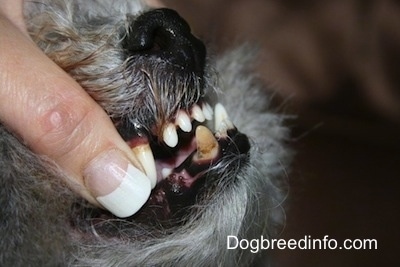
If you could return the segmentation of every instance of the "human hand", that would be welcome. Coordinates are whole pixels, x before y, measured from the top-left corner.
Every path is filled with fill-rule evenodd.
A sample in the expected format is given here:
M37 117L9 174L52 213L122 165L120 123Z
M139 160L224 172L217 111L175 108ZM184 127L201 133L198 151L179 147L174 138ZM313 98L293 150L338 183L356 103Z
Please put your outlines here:
M93 204L102 206L119 217L126 217L135 213L148 199L151 189L150 179L145 175L142 166L127 144L122 140L108 116L78 84L37 48L30 38L25 27L22 12L23 0L0 0L0 121L18 135L25 144L35 153L47 156L55 162L65 174L67 184L74 190Z

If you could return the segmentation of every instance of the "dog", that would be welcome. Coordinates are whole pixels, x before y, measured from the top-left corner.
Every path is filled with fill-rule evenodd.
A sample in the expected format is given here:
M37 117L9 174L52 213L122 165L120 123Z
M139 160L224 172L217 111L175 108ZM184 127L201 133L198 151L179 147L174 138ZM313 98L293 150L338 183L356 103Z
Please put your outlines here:
M77 0L37 0L25 2L26 23L31 37L46 55L72 76L109 115L121 135L133 149L141 138L149 140L156 168L158 181L148 201L139 212L129 218L118 218L106 211L93 206L71 191L63 182L62 175L55 163L43 156L34 154L12 133L4 126L0 124L0 219L0 266L249 266L258 255L246 249L227 249L227 236L235 236L239 239L270 237L278 234L284 215L282 203L286 195L286 176L291 154L286 145L290 131L284 125L287 116L270 111L270 98L250 70L255 54L249 46L240 46L219 56L210 54L200 40L192 34L189 25L175 11L168 9L151 9L138 0L127 1Z

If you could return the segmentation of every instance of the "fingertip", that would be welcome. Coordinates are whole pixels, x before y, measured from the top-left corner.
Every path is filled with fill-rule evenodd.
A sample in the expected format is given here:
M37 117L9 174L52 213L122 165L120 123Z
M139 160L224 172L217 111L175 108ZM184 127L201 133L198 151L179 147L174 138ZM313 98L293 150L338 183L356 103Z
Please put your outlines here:
M147 201L150 195L151 188L150 181L146 176L137 169L129 164L126 176L121 183L115 190L110 193L106 195L97 197L96 200L117 217L123 218L131 216L141 209L141 208Z
M105 208L116 216L122 218L131 216L137 212L147 201L150 195L151 189L151 181L146 175L127 160L120 151L112 150L102 154L90 162L84 172L84 177L85 185L94 198Z

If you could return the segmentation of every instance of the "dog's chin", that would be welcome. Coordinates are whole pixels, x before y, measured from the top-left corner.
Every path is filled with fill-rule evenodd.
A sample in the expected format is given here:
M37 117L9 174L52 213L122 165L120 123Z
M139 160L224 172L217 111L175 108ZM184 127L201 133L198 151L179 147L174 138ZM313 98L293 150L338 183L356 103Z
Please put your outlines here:
M190 123L180 128L171 123L166 131L172 131L175 139L171 141L171 137L167 134L161 137L143 133L133 127L128 139L126 140L128 144L141 160L141 162L148 174L156 176L156 183L147 202L136 214L127 218L117 218L107 211L90 207L80 204L76 204L73 214L75 218L73 223L81 229L85 228L91 231L95 228L97 232L113 236L119 233L124 226L131 227L131 223L137 223L155 227L167 228L182 225L190 218L196 215L198 211L195 207L207 205L208 201L215 198L220 186L227 186L235 181L235 175L248 164L249 158L250 144L247 136L240 132L230 120L224 107L220 103L216 104L214 110L207 102L201 105L195 104L197 114L192 114ZM118 229L115 233L112 228Z

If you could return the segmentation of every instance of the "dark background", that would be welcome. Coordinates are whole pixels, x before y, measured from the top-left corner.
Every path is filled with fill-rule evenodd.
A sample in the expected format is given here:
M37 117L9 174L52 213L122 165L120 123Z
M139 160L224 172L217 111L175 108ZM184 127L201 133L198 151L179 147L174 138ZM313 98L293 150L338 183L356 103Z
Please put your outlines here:
M397 1L349 0L306 1L284 0L279 1L257 0L165 0L164 4L179 11L184 18L191 24L193 31L212 46L211 52L215 54L244 41L259 45L261 52L259 61L255 62L259 75L274 92L277 108L281 112L298 116L287 123L293 130L291 145L297 153L289 179L289 197L286 203L286 225L280 237L288 240L292 238L299 239L307 235L321 239L326 235L337 240L374 238L378 240L378 250L346 250L273 250L272 255L275 267L310 266L399 266L400 237L399 233L400 143L400 7Z

